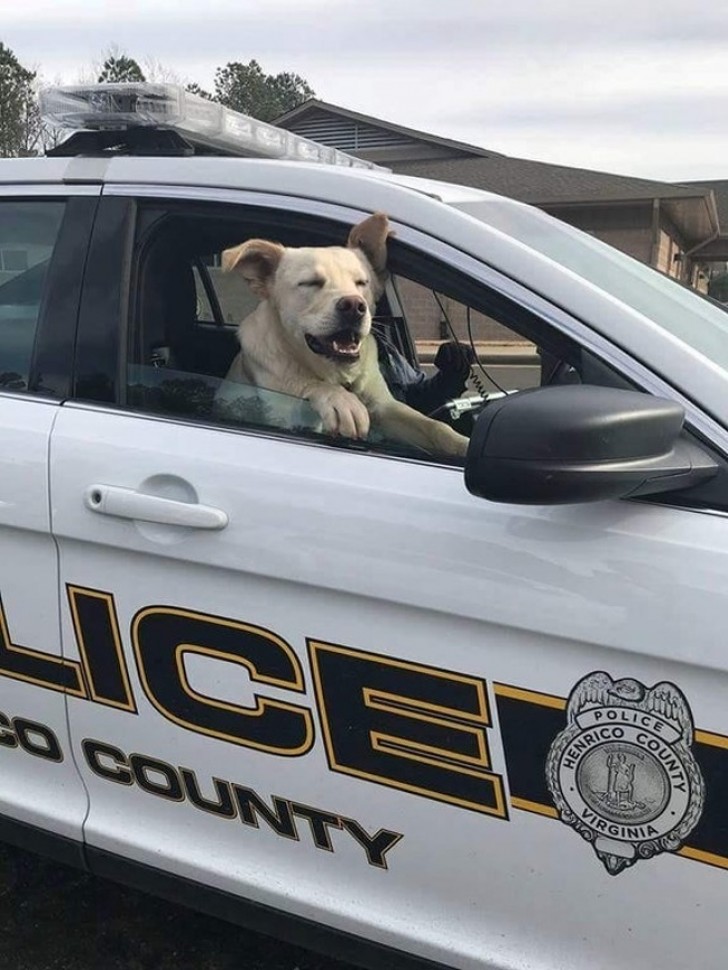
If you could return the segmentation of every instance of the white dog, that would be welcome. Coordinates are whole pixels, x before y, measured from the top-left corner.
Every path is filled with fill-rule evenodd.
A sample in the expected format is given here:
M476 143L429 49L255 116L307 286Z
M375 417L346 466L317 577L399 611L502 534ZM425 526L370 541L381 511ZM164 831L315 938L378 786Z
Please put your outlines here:
M464 456L469 441L444 424L424 416L392 396L379 370L376 340L371 333L372 311L386 275L386 243L389 232L387 216L378 212L351 229L347 247L287 248L272 241L252 239L223 253L223 269L240 271L261 303L239 326L240 353L235 358L225 379L251 384L307 400L321 417L325 431L353 438L366 438L371 423L386 436L441 455Z

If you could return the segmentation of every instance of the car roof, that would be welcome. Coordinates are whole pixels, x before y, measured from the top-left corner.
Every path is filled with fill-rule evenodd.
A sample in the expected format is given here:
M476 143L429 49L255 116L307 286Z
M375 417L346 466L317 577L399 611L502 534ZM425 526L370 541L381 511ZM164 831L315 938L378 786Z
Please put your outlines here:
M485 213L476 220L461 208L479 202L530 210L525 204L466 186L392 173L382 169L364 169L317 163L250 158L200 156L188 157L75 156L71 158L20 159L0 161L0 186L84 186L102 186L112 193L154 197L158 186L160 195L193 199L198 195L210 199L216 190L248 192L261 197L305 200L307 206L314 202L339 207L345 220L376 211L386 212L392 220L441 238L457 238L464 251L477 255L482 247L474 237L482 238Z
M0 160L0 184L72 183L77 182L196 185L206 187L260 188L268 181L272 190L280 191L282 180L293 194L303 194L309 187L328 185L351 185L353 181L372 181L408 189L450 204L498 199L500 197L482 190L447 182L393 173L384 169L363 169L303 162L246 158L192 157L139 157L119 156L108 158L79 156L70 158L20 158Z

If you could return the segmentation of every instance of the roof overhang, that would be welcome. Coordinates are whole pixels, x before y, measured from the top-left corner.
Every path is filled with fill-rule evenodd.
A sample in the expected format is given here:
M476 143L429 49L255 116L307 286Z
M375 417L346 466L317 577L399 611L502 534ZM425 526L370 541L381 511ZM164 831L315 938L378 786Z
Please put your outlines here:
M623 198L566 200L560 199L538 201L531 203L548 211L555 209L610 208L617 206L626 207L652 207L657 200L662 211L669 217L683 237L689 249L702 243L706 245L720 233L720 227L716 203L713 192L709 190L704 192L689 192L681 195Z
M728 235L720 235L710 241L693 253L693 260L700 262L728 262Z
M661 207L687 239L694 245L705 243L716 236L720 231L720 226L715 198L712 190L701 194L683 197L660 198Z

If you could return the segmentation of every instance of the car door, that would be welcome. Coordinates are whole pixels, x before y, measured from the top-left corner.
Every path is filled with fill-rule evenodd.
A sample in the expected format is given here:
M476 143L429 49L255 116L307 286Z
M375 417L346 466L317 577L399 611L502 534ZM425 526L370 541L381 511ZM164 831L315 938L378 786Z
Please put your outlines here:
M271 928L271 913L284 912L390 948L454 967L685 967L701 940L703 967L722 966L722 912L728 899L725 771L728 725L722 701L727 667L718 626L728 590L728 520L709 511L627 501L557 507L491 505L466 493L461 469L423 457L337 446L306 432L305 416L297 416L299 435L245 414L237 425L216 420L207 397L222 381L171 366L170 331L136 333L135 311L155 302L138 291L145 275L136 263L159 221L179 240L184 202L154 200L163 211L145 222L145 203L128 188L106 200L101 218L136 230L105 234L104 260L131 281L132 293L101 294L82 309L77 399L62 407L52 434L52 514L66 596L62 613L66 656L86 659L91 701L69 697L69 727L91 803L84 831L92 867L111 873L122 856L169 890L172 878L200 903L206 885L228 914L235 899L256 904L252 920ZM515 316L577 322L539 296L522 305L525 290L439 243L436 272L456 270L472 294L490 293ZM175 272L174 320L199 301L193 285ZM131 337L94 355L83 345L92 320L94 338L131 328ZM246 201L231 192L221 218L248 220ZM606 344L599 349L617 374L626 357ZM285 202L254 218L278 225ZM326 206L327 225L350 217ZM412 236L425 259L429 241Z
M51 430L68 387L82 272L98 190L78 188L70 195L47 186L0 186L0 548L0 821L1 838L45 850L64 859L79 860L83 820L87 807L86 793L75 765L67 727L66 696L86 696L82 665L63 656L58 608L58 555L51 533L48 456Z

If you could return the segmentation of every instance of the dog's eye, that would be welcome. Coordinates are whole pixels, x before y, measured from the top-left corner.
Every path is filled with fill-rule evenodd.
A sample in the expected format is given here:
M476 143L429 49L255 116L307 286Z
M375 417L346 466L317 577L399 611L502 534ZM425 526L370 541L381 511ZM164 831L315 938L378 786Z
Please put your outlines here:
M297 286L303 287L323 288L325 282L322 278L315 278L308 280L300 281Z
M356 281L355 285L358 287L365 287L368 285L369 281L366 279L361 279Z

